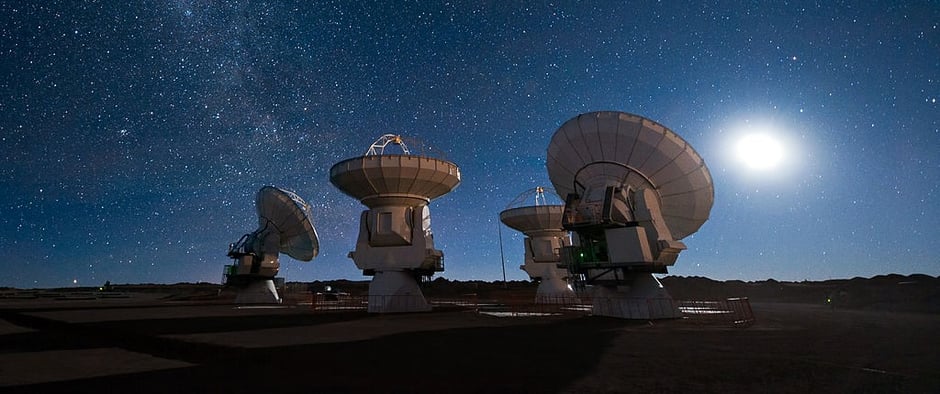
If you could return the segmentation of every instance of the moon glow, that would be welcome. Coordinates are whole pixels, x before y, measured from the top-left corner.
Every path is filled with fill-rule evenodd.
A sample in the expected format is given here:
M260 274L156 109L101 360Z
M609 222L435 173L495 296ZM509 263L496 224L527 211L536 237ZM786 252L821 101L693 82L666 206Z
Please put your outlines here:
M736 146L736 153L738 160L748 168L754 170L770 170L776 168L781 162L784 156L784 151L783 146L780 141L767 134L759 133L745 135L739 140Z

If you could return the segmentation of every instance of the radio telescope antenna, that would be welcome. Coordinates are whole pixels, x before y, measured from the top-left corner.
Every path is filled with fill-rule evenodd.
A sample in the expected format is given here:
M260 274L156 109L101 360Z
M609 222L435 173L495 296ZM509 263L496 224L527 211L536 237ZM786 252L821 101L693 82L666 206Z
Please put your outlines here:
M348 254L365 275L373 276L369 289L368 312L383 313L428 311L430 307L419 288L417 279L444 270L442 251L434 248L428 204L434 199L450 192L460 184L460 172L455 163L430 157L411 155L401 140L401 136L386 134L376 140L365 155L345 160L334 165L330 171L330 182L344 193L358 200L369 209L361 212L359 234L355 250ZM391 143L400 145L406 154L384 154L385 147Z
M310 205L293 192L272 186L264 186L256 194L256 206L259 223L258 229L241 237L238 241L230 245L228 256L235 260L235 264L224 267L225 285L237 289L236 304L280 303L281 299L276 291L274 280L279 270L279 253L284 253L295 259L308 262L317 256L319 248L318 237L313 225Z
M539 282L536 294L536 303L544 304L577 302L577 297L568 282L569 274L567 270L559 267L560 260L559 249L571 245L569 234L562 226L563 202L556 197L554 203L547 201L555 191L549 188L550 194L545 194L546 189L540 186L521 193L500 214L500 219L503 224L525 234L524 244L525 250L524 265L519 267L528 274L531 279Z
M546 165L550 179L558 194L566 202L561 226L574 233L572 245L561 249L562 264L577 278L595 286L594 314L634 319L677 318L680 313L653 273L665 273L686 247L680 240L697 231L708 218L714 197L711 176L702 158L685 140L664 126L640 116L621 112L606 111L585 113L567 121L555 132L548 147Z

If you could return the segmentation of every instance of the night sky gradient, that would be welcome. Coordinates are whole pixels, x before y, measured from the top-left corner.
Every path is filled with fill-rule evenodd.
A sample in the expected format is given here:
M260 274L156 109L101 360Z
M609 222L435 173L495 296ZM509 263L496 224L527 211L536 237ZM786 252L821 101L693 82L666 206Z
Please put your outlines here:
M282 256L281 275L288 280L365 279L346 255L354 247L361 205L329 184L329 167L346 158L362 155L379 135L392 132L423 141L426 151L460 165L463 184L430 204L436 245L445 252L446 279L502 279L497 214L523 190L549 184L544 162L549 139L563 122L585 111L616 110L642 115L669 127L693 145L707 162L716 185L711 219L691 238L670 274L744 280L819 280L894 273L940 275L940 4L936 1L654 3L469 1L461 2L372 2L46 1L0 1L0 267L0 286L47 287L117 283L219 282L229 244L258 226L253 199L258 188L270 184L292 190L311 203L321 245L320 256L307 264ZM744 133L765 128L787 144L787 154L781 167L769 172L752 172L734 159L734 142ZM508 279L524 279L522 234L502 228Z

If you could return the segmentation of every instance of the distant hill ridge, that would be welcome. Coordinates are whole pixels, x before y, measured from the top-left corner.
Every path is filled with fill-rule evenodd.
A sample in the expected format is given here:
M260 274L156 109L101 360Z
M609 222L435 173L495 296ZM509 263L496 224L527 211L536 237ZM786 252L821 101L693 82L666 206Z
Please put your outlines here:
M727 280L721 281L699 276L666 276L660 280L676 300L715 300L736 297L747 297L753 302L778 302L815 304L837 308L879 310L899 312L940 313L940 278L922 274L903 275L889 274L868 278L834 279L822 281L810 281L790 282L771 279L760 281ZM493 298L516 297L525 298L534 293L537 284L530 281L489 282L480 280L460 281L439 277L421 284L427 295L434 297L459 297L469 294ZM206 300L218 297L219 283L196 283L154 284L111 284L114 291L167 294L171 298L182 297L192 299L195 295ZM328 286L334 291L340 291L355 295L366 295L369 284L368 280L337 279L311 282L287 282L287 293L302 297L305 293L323 291ZM48 292L95 291L99 289L85 286L41 290ZM0 288L5 293L15 294L24 291L10 288Z
M703 277L683 277L671 276L660 279L675 299L717 299L731 297L748 297L754 302L779 302L804 303L826 305L838 308L867 309L905 312L919 312L940 313L940 278L921 274L908 275L890 274L867 278L837 279L822 281L787 282L770 279L764 281L746 282L738 280L718 281Z

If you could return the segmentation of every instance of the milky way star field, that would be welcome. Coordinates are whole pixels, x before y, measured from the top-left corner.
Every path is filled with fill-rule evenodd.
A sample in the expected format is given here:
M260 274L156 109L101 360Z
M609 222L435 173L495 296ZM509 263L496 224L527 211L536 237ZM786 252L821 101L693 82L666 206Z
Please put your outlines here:
M267 184L291 190L309 202L320 239L320 256L308 263L282 256L280 275L289 281L366 279L346 254L355 248L362 205L329 182L331 165L363 154L381 134L399 134L421 142L425 153L457 163L463 179L459 187L429 204L436 247L444 252L445 279L501 281L503 263L509 280L523 280L523 235L499 223L499 213L523 191L549 184L545 153L553 133L567 120L586 112L612 110L642 115L672 129L696 149L710 169L716 197L708 222L682 242L688 245L669 274L729 280L820 280L894 273L940 275L940 9L937 1L792 2L517 2L513 1L265 2L170 1L0 1L0 249L0 286L31 287L97 286L103 283L221 282L229 244L258 227L254 193Z

